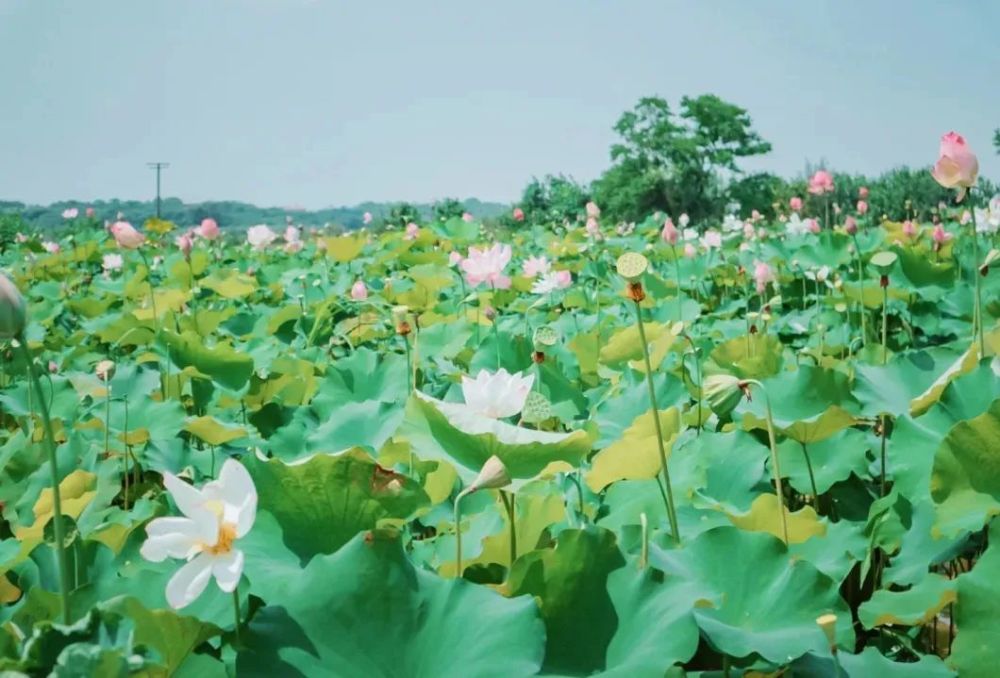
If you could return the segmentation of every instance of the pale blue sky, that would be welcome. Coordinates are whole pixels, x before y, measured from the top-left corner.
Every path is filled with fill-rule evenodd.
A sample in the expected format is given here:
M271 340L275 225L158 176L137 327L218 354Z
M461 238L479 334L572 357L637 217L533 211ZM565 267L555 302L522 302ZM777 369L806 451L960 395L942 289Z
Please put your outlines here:
M941 134L953 128L967 136L988 176L1000 179L1000 159L991 147L992 129L1000 124L1000 2L927 0L712 2L545 0L406 2L296 0L0 0L0 198L44 203L58 199L146 198L154 185L145 161L167 160L163 192L186 200L235 199L270 205L318 207L376 200L423 201L448 196L514 201L530 176L562 172L588 182L606 168L615 118L643 95L658 94L676 102L681 95L712 92L746 107L774 151L753 166L789 175L802 173L806 160L825 159L838 170L876 172L901 164L931 164Z

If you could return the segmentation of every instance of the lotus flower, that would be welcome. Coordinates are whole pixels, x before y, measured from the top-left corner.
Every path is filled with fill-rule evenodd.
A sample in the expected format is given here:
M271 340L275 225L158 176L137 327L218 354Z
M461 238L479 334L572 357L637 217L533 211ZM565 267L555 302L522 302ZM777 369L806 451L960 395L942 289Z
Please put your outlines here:
M297 252L301 250L303 246L301 239L300 229L292 225L288 225L283 236L286 242L285 249L286 252L291 253Z
M481 369L474 379L463 376L461 386L466 407L477 414L495 419L510 417L520 413L523 408L534 381L534 374L523 376L522 373L511 374L503 368L493 374Z
M814 234L820 233L821 229L820 225L817 219L811 218L807 220L808 227L810 232Z
M686 213L682 213L679 218L678 222L681 228L684 229L687 227L690 222L690 216Z
M863 200L867 199L869 195L869 189L865 186L861 186L858 192L859 198Z
M189 259L194 243L194 236L192 232L188 232L179 236L175 239L175 243L186 259Z
M847 234L852 236L856 234L858 230L857 222L855 218L849 215L845 220L844 228Z
M449 265L454 266L460 265L463 260L462 255L457 250L453 250L453 251L449 253Z
M462 215L462 220L467 223L473 222L474 218L472 214L468 212L464 212Z
M211 241L217 239L220 234L220 230L216 221L211 218L205 218L195 230L195 233L200 237Z
M686 243L684 249L684 253L685 257L690 258L694 258L697 254L697 250L692 243Z
M269 246L277 239L278 235L267 226L262 224L248 228L246 236L248 242L254 250L261 251L265 249Z
M161 562L168 558L183 559L187 561L169 580L166 587L167 602L175 609L182 608L199 598L213 576L222 592L230 593L237 588L244 566L244 553L233 544L249 532L255 520L257 505L257 493L247 469L235 460L227 459L223 465L218 479L210 482L199 490L169 473L164 473L164 484L184 517L155 518L146 527L148 537L140 549L142 557L153 562Z
M110 225L109 229L118 246L124 249L134 250L139 248L145 241L145 236L139 232L129 223L125 221L119 220Z
M661 237L664 242L672 246L676 245L678 241L680 233L669 217L665 221L661 234Z
M62 213L62 218L68 220L77 218L79 212L78 208L73 207L65 209Z
M420 230L418 224L411 222L406 225L404 239L409 240L414 240L418 238Z
M522 267L523 272L526 277L531 278L537 277L538 275L548 273L552 265L545 256L537 256L535 257L530 257L523 262Z
M373 219L373 217L371 213L366 211L363 215L363 219L362 219L364 224L367 225L371 223Z
M368 297L368 291L363 281L357 280L352 286L350 292L351 298L355 301L365 301Z
M525 218L524 211L520 207L516 207L513 211L513 219L518 222L523 222Z
M600 226L596 218L591 217L587 219L585 226L585 230L588 236L596 240L601 238Z
M864 199L857 201L856 209L859 215L865 215L868 210L868 204Z
M511 279L503 274L504 269L509 262L512 254L511 246L497 243L488 249L483 250L473 247L469 249L468 257L461 262L461 267L465 271L468 284L475 286L485 283L496 289L508 289L511 284Z
M797 213L793 212L786 222L785 227L786 234L790 236L802 236L810 232L809 223L810 220L802 220Z
M803 204L801 197L796 196L789 199L789 208L794 212L798 212L802 210Z
M124 262L123 257L117 253L104 254L102 258L102 267L105 272L117 271L122 269Z
M56 242L52 241L43 241L42 246L48 253L52 254L56 254L60 252L61 248L60 244Z
M707 230L700 240L702 246L709 250L721 248L722 244L722 236L718 231L712 230Z
M818 170L810 179L808 189L809 193L816 195L833 192L834 188L833 176L828 172L824 170Z
M971 150L962 136L954 132L950 132L942 136L940 146L939 157L932 170L933 177L939 184L946 188L959 188L958 200L962 199L968 189L975 185L978 175L979 167L977 157Z
M775 280L774 272L768 264L759 261L755 263L754 273L754 277L757 293L762 294L765 292L767 284Z
M932 238L937 249L945 243L949 241L953 238L953 234L946 231L941 223L935 225L932 234Z
M914 237L917 233L917 229L913 222L909 220L905 220L902 225L902 229L903 233L909 237Z
M94 208L92 207L87 207L85 213L88 218L92 218L95 216L96 212Z
M572 283L572 274L568 271L563 270L561 271L553 271L546 273L532 285L531 291L536 294L547 294L560 289L568 288Z
M591 201L586 204L586 214L588 218L598 218L601 213L600 209L596 203Z

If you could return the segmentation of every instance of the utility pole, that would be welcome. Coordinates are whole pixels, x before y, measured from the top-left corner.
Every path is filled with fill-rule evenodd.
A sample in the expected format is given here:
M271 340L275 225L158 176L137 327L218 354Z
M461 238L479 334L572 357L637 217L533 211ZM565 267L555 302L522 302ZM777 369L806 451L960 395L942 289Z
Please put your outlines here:
M146 165L156 171L156 218L161 219L161 197L160 193L161 181L161 170L169 167L169 163L165 162L151 162Z

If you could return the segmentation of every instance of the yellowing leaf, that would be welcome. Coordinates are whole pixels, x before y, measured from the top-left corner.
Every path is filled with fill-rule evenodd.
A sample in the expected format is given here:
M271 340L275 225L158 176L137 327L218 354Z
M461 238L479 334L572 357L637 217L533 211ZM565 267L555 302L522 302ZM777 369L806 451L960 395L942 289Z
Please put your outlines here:
M78 469L65 476L60 485L61 507L63 515L76 519L87 505L96 495L94 488L97 477L91 473ZM44 527L53 515L53 493L51 487L42 490L33 508L35 522L31 525L15 530L15 534L22 543L22 554L26 554L43 541Z
M214 273L200 281L200 286L210 289L220 296L227 299L239 299L248 296L257 289L256 279L242 273L230 272L225 275Z
M178 312L184 304L189 299L189 292L177 289L164 289L157 290L154 294L157 317L161 317L168 311ZM142 308L138 308L133 311L133 315L140 320L149 320L153 319L153 305L149 304L148 294L142 301L147 305Z
M360 254L364 247L366 240L366 236L354 235L346 236L322 238L326 246L327 256L332 259L338 262L345 263L354 259Z
M586 475L586 482L592 491L598 492L615 481L624 479L633 480L654 478L662 469L657 440L653 411L649 410L635 419L631 425L624 431L622 438L597 454L590 469ZM659 418L663 436L665 452L668 458L674 441L682 427L680 414L676 406L659 412Z
M613 334L607 344L602 347L600 353L600 362L607 364L613 364L628 360L641 360L643 356L641 342L638 325L634 324L619 330ZM644 330L647 341L653 345L662 334L667 333L667 326L659 323L644 323Z
M767 532L779 538L783 538L780 514L780 505L777 495L768 493L757 496L751 505L750 511L744 514L727 514L731 522L741 529L753 532ZM815 536L822 536L826 534L826 525L822 523L812 507L806 506L795 512L789 512L785 509L787 520L789 544L802 543Z
M218 446L234 440L246 437L247 433L242 427L228 427L211 416L203 416L190 420L185 424L184 429L207 444L214 446Z

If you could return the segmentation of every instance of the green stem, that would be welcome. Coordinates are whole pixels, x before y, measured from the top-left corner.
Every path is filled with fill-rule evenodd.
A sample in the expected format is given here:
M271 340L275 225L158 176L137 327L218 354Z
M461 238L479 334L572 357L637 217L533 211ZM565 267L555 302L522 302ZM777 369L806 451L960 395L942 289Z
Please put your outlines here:
M883 296L882 319L881 336L883 365L887 364L887 315L888 293L888 287L887 285L883 287Z
M517 546L515 516L515 496L513 492L509 493L500 489L500 497L504 504L508 516L510 551L510 569L512 569L517 556Z
M463 571L462 556L462 540L461 519L460 502L467 492L463 491L456 496L453 507L456 539L456 578L462 578Z
M141 258L147 270L147 280L150 292L151 309L152 309L154 328L154 342L158 343L160 332L160 328L155 299L155 290L152 279L152 269L143 250L138 249ZM160 388L162 401L166 401L166 384L161 372L160 375Z
M982 359L985 355L984 322L981 298L981 289L979 269L980 264L977 227L976 226L975 206L971 202L971 189L970 192L970 212L972 216L971 222L972 226L972 234L974 253L973 255L974 259L973 274L975 281L975 293L974 326L978 327L979 346L980 348L979 358Z
M858 242L856 235L853 236L857 261L859 293L859 309L861 324L861 335L864 343L868 342L867 341L864 295L864 287L863 266L860 248Z
M648 563L648 548L649 544L648 521L645 511L640 514L641 538L641 551L639 565L639 569L645 569Z
M779 503L782 531L785 543L789 544L785 502L782 477L776 445L772 411L768 394L763 384L755 380L746 380L745 383L755 385L764 395L767 421L769 444L772 461L772 467Z
M409 341L407 335L403 334L402 337L404 345L405 351L407 370L407 390L408 396L412 393L413 389L412 367L411 360L411 353Z
M234 610L234 623L235 644L237 648L242 647L241 632L241 620L240 603L237 584L232 593L232 597Z
M677 289L677 320L679 321L681 318L681 277L676 245L672 246L672 250L674 261L675 274Z
M47 406L26 340L22 334L18 335L17 339L22 352L30 382L29 393L32 389L37 397L38 405L45 435L47 453L50 467L53 496L53 515L52 519L59 579L62 618L65 625L71 624L71 616L68 585L68 571L64 540L64 532L59 472L56 450L55 437Z
M674 541L679 545L681 540L674 502L662 432L653 378L651 362L642 318L640 302L634 301L638 327L646 371L646 378L652 410L658 448L662 469L663 481L666 493L666 509Z
M886 416L884 413L881 417L881 459L880 482L881 496L886 496L886 456L887 434L887 423Z
M819 494L817 488L812 465L805 443L801 443L801 446L805 460L810 480L812 492L815 501L815 505L818 512L819 506Z

